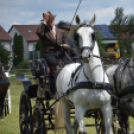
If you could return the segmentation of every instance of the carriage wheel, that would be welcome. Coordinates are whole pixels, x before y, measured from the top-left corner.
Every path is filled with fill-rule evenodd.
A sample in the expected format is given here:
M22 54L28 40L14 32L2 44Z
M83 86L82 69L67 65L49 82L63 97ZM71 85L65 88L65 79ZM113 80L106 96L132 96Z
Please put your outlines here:
M44 115L42 109L42 105L38 103L37 103L34 108L33 113L33 134L47 134L47 131L45 125L44 119Z
M94 113L95 119L95 125L97 134L104 134L105 133L105 129L103 121L100 116L101 116L101 111L97 111Z
M19 118L20 128L20 134L32 134L32 129L33 131L32 124L32 112L31 103L30 99L26 96L24 91L23 91L20 98L19 114Z

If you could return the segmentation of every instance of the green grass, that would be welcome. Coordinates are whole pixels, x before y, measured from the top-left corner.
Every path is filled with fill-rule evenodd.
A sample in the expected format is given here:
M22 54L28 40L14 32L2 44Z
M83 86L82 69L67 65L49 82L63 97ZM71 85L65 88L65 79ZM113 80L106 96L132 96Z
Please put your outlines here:
M11 81L11 87L10 85L11 93L12 109L12 113L7 115L8 116L4 117L4 121L0 121L0 134L20 134L19 127L19 103L20 95L23 90L23 86L21 82L18 80L15 79L17 78L12 78ZM88 134L95 134L96 132L94 127L89 127L91 128L87 128ZM94 124L94 119L90 118L92 119L86 118L85 120L86 124L89 123ZM132 118L130 120L131 127L130 125L131 130L134 130L134 122ZM49 131L48 134L54 134L54 132L53 131Z

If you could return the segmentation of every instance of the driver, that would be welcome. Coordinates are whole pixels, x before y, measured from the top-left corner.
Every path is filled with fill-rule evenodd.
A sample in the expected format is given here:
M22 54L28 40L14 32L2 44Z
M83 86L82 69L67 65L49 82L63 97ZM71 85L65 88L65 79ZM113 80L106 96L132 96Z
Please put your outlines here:
M54 15L50 12L45 12L47 13L43 13L43 20L42 18L41 23L38 28L36 32L42 43L43 47L44 57L50 67L52 76L51 77L50 84L51 94L52 96L55 95L56 91L55 81L57 74L59 68L65 64L69 63L70 61L66 59L64 59L64 51L61 50L65 50L66 51L70 49L70 47L67 40L66 33L62 30L58 28L56 28L55 23L55 19L56 15Z

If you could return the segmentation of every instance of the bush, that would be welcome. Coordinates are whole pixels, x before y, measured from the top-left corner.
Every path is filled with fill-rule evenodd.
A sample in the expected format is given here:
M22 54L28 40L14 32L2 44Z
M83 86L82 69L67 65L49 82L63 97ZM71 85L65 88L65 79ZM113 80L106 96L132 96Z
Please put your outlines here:
M22 61L20 64L16 65L18 66L13 66L13 69L29 69L29 61L27 60Z
M1 61L3 65L3 66L7 65L10 59L11 59L10 54L10 52L6 50L3 46L3 44L2 46L0 41L0 53Z

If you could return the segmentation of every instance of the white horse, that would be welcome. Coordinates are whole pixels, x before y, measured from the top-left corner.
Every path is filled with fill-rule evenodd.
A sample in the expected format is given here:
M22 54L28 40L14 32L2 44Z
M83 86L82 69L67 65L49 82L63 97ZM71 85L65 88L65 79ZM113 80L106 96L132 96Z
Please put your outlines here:
M67 65L66 65L58 75L56 84L57 86L57 90L59 97L63 95L63 93L66 93L68 89L75 85L75 83L86 82L88 83L89 81L101 83L106 82L104 83L109 83L107 75L104 73L101 61L100 59L93 57L93 54L100 56L99 49L96 41L95 40L95 32L92 26L94 25L95 21L95 15L94 18L90 21L85 21L82 23L80 23L80 19L77 15L76 20L76 22L78 26L77 34L78 38L78 44L81 49L81 53L83 61L83 66L76 73L73 79L72 80L72 84L70 83L71 75L80 64L79 63L75 63ZM112 118L111 98L107 91L102 88L100 89L90 89L90 87L88 88L84 88L78 89L69 93L69 94L61 99L62 108L66 126L67 132L68 134L72 134L73 133L71 124L70 119L70 105L68 101L72 101L75 107L75 113L76 119L78 123L79 129L79 134L87 134L87 133L84 122L84 115L87 110L100 108L102 112L104 121L105 129L105 134L112 134L112 122L111 118ZM77 128L75 127L74 133L77 134Z

